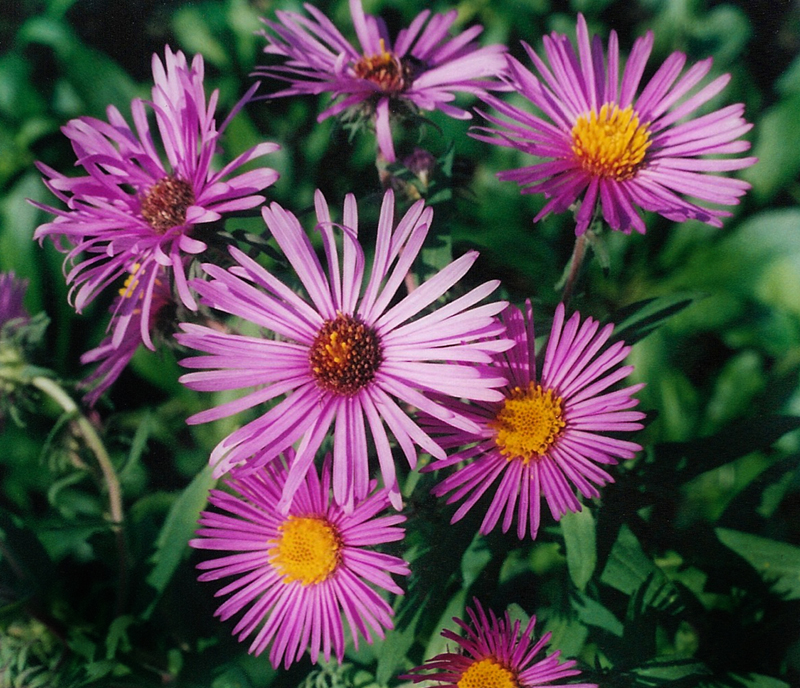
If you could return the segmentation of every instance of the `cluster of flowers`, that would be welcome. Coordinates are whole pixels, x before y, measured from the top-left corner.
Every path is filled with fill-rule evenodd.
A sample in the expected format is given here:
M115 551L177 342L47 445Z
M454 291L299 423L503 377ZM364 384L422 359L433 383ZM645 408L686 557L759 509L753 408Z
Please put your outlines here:
M222 440L210 455L218 477L227 475L227 490L213 490L192 547L227 553L201 563L201 580L234 579L217 593L228 598L216 612L223 620L244 611L233 631L257 654L269 647L272 664L288 666L308 651L312 660L344 657L345 621L355 644L392 628L392 608L378 590L401 594L393 577L410 573L406 561L373 548L402 539L402 508L393 447L415 468L420 450L434 457L424 472L456 467L433 491L460 505L451 520L461 519L492 486L496 487L479 532L516 527L518 538L537 537L542 496L555 520L582 507L577 494L593 499L612 477L603 467L634 456L641 447L616 435L642 428L634 386L618 387L633 369L622 364L630 347L610 340L612 328L558 306L539 371L536 362L532 307L486 300L500 284L491 280L436 308L430 308L460 282L478 255L469 251L413 290L406 280L433 220L433 210L418 200L398 220L393 190L383 196L368 276L355 196L348 195L336 220L321 192L314 197L325 267L295 214L261 195L279 177L275 169L243 167L279 147L262 142L216 172L211 164L228 120L255 94L252 88L220 127L216 126L216 91L207 101L200 56L191 61L167 48L164 62L154 55L152 100L132 102L133 129L116 109L108 108L108 121L82 117L63 127L86 174L71 178L40 164L46 184L65 207L38 206L55 217L36 231L36 239L53 238L66 254L66 277L78 312L104 290L125 280L113 305L109 336L81 360L99 365L83 383L92 405L119 375L141 343L152 349L166 322L180 321L177 342L202 354L185 359L182 383L199 392L254 389L242 397L194 415L187 422L204 423L267 404L269 409ZM380 159L394 162L393 124L407 114L430 109L463 119L472 114L452 104L457 92L475 94L497 114L481 113L491 126L474 127L474 137L532 154L543 161L498 175L549 198L539 217L578 206L575 233L582 234L599 214L613 230L645 232L639 208L676 220L697 219L718 226L727 213L693 203L679 194L718 204L735 204L746 183L710 173L751 165L752 157L708 158L745 151L743 105L734 105L682 122L723 88L726 76L695 90L711 68L710 59L683 71L685 55L673 53L643 88L639 87L653 41L649 33L634 44L621 77L618 39L612 31L607 52L579 16L576 47L559 33L544 38L545 59L524 44L538 77L499 46L479 47L480 26L450 36L456 13L422 13L393 41L382 19L364 14L360 0L349 0L359 50L312 4L265 22L266 52L286 59L257 72L289 83L271 97L330 92L334 101L320 116L361 116L374 127ZM486 614L477 601L463 637L445 631L461 651L436 656L407 677L456 685L533 686L575 676L575 661L559 662L558 653L538 659L548 638L532 643L533 626ZM266 226L302 285L300 294L232 244L222 260L213 261L218 224L231 215L259 207ZM209 308L261 327L264 336L243 336L208 320ZM511 105L489 92L511 90L529 100L538 115ZM371 479L370 446L377 457L382 483ZM331 433L332 451L314 464Z

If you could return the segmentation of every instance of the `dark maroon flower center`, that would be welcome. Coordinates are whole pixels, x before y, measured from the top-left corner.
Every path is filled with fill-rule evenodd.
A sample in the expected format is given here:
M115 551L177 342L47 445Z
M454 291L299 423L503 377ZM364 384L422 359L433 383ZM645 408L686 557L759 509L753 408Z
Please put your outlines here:
M353 396L372 381L383 360L383 352L379 337L375 331L353 316L346 315L339 313L335 320L325 320L309 349L309 358L312 374L319 387L326 391L343 396Z
M396 95L404 91L413 78L413 68L409 62L401 60L391 52L385 50L384 43L381 38L381 52L374 55L365 55L352 66L356 77L373 82L385 93L392 95Z
M190 182L171 176L163 178L154 184L144 195L141 202L141 213L150 226L159 234L163 234L173 227L185 224L187 208L195 203L195 194Z

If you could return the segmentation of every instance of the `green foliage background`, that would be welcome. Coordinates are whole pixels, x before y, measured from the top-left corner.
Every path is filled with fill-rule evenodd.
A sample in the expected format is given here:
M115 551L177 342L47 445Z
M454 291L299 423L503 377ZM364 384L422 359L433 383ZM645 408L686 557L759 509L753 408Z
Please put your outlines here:
M648 216L646 236L606 236L607 260L591 262L574 305L584 314L617 322L620 336L636 343L630 358L646 388L638 395L650 421L637 440L648 448L603 491L603 499L557 524L548 519L537 542L518 541L513 533L476 537L478 513L451 527L452 510L425 496L432 480L412 474L406 552L414 572L397 607L397 627L384 642L348 652L346 666L313 668L306 661L278 673L229 636L232 625L213 619L213 589L195 582L197 555L186 546L212 480L206 466L209 451L241 418L188 428L183 420L213 402L180 387L174 353L141 351L91 419L101 428L121 480L126 505L127 579L121 583L101 484L55 408L32 396L21 413L24 427L6 419L0 445L0 686L337 686L398 685L396 675L445 648L438 632L474 595L499 612L509 605L516 616L538 615L540 632L553 631L553 646L580 660L588 678L606 688L636 686L785 688L800 685L800 555L800 206L800 7L789 1L703 2L699 0L469 0L457 3L460 25L484 24L483 42L503 42L521 56L520 39L537 46L549 30L573 34L576 11L584 12L593 32L617 30L624 50L648 28L656 33L650 71L673 50L685 51L692 62L713 55L713 75L730 72L734 78L714 105L744 101L758 164L741 174L754 186L722 230ZM67 303L60 253L32 241L33 230L47 218L25 200L51 201L32 162L69 171L75 156L58 127L81 114L102 117L110 103L127 115L131 98L150 94L150 58L167 44L206 59L207 85L220 89L223 113L246 91L254 64L264 63L258 17L301 7L299 2L259 0L113 2L109 0L0 0L0 268L30 279L27 309L46 312L51 323L36 362L54 370L68 385L80 379L79 355L102 339L110 297L77 316ZM542 333L560 293L554 288L571 253L574 237L569 216L530 222L543 201L495 179L496 171L526 164L525 156L467 138L467 123L433 115L423 144L445 158L453 141L455 193L437 208L437 241L425 255L432 265L474 246L482 252L472 279L501 278L509 299L533 298ZM354 137L331 121L316 123L319 104L311 98L252 103L233 121L224 140L228 158L262 140L276 140L283 148L266 162L282 175L266 195L298 213L311 206L314 188L321 188L335 207L349 190L362 200L379 193L371 135ZM365 9L400 27L429 4L421 0L364 1ZM350 36L346 0L315 2ZM245 218L229 228L261 232L261 220Z

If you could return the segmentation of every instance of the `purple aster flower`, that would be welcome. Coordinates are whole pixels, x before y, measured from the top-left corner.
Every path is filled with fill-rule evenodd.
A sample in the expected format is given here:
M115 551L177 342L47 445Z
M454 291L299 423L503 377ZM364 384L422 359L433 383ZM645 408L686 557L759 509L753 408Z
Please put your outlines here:
M186 283L185 260L207 249L201 225L219 220L224 214L251 209L266 200L256 193L275 182L278 173L268 167L236 173L244 164L279 148L275 143L262 143L248 150L217 172L210 166L228 120L217 129L215 114L218 92L214 91L207 103L203 84L204 64L199 54L189 67L182 52L173 53L167 46L164 64L153 55L152 108L166 161L162 160L148 120L145 102L136 98L131 105L135 129L131 129L115 106L108 107L108 122L88 117L71 120L63 129L77 155L77 162L88 174L70 178L43 164L38 165L50 190L68 207L61 209L34 203L57 217L36 229L35 238L53 237L60 250L67 252L67 279L75 308L79 313L96 295L138 265L134 290L130 298L121 301L115 320L116 329L126 332L131 319L139 319L141 340L152 350L149 328L157 281L163 277L162 266L170 270L181 302L191 310L197 307ZM229 116L233 116L252 95L252 88ZM118 346L123 335L117 333L113 342Z
M392 629L392 608L375 588L402 595L391 575L409 575L409 568L401 558L371 550L376 545L398 541L404 537L404 530L396 526L406 518L398 514L377 516L389 506L387 493L370 484L371 495L357 501L349 514L330 500L331 466L327 456L320 479L314 466L308 471L285 514L276 509L288 474L281 462L275 462L247 475L238 475L227 483L235 494L211 490L210 504L227 513L202 512L198 537L189 542L195 548L231 553L199 564L201 581L214 581L228 577L235 577L216 596L230 596L215 612L223 621L246 609L233 631L241 641L255 633L249 651L258 655L270 644L270 661L276 669L282 661L287 668L308 650L314 664L321 652L327 662L333 653L342 662L346 637L342 614L357 649L360 634L370 644L374 635L383 638L385 629Z
M522 539L529 528L531 539L536 537L540 521L540 495L545 498L555 520L568 511L580 511L581 505L573 491L573 486L585 497L599 497L598 487L614 480L600 465L616 464L620 458L631 459L642 446L605 434L641 430L644 413L629 410L639 402L631 395L644 386L640 384L612 391L607 390L634 370L632 366L618 367L631 348L618 341L604 349L614 326L608 325L598 332L598 321L575 314L565 323L564 304L558 304L540 375L536 371L532 309L528 301L525 315L512 305L502 314L509 334L516 343L497 364L507 381L502 401L467 404L451 400L447 405L479 426L479 432L457 430L430 418L430 430L441 436L436 439L446 449L459 449L447 459L430 464L422 470L436 470L467 462L432 490L438 497L450 492L447 503L464 500L450 522L460 520L489 488L500 480L479 532L490 533L503 513L502 530L507 532L516 514L518 538Z
M298 219L275 203L262 211L266 223L309 296L298 295L238 249L230 248L237 265L227 271L215 265L203 265L211 280L192 283L207 305L250 321L277 334L276 338L235 335L192 324L182 324L179 343L208 355L183 360L183 366L205 370L184 375L180 380L194 390L217 391L259 386L255 392L190 417L188 423L212 421L288 394L282 401L223 440L210 455L219 475L238 463L260 467L300 440L280 508L286 508L332 424L334 498L347 509L366 494L369 478L367 434L371 434L385 485L396 508L402 506L387 427L412 467L417 463L416 446L442 459L446 454L408 415L404 405L414 406L465 431L478 432L478 425L425 396L425 392L490 402L501 400L504 378L491 370L461 363L489 363L494 354L511 346L496 315L505 307L504 301L475 306L497 288L499 281L487 282L437 310L412 320L456 284L478 257L475 251L465 254L402 299L395 298L426 237L433 213L421 200L412 206L395 227L392 190L383 196L371 273L364 289L365 257L358 240L357 206L353 195L347 195L341 224L332 223L328 205L320 191L315 195L316 213L328 265L327 275ZM333 228L341 228L341 253Z
M723 75L695 90L712 67L710 58L693 65L681 76L687 55L676 51L668 57L641 91L639 87L653 43L652 31L636 41L619 80L620 55L616 32L611 31L607 59L599 35L590 40L584 16L579 15L577 27L578 53L566 36L555 33L543 38L548 65L528 44L522 43L538 73L538 77L509 55L509 83L538 109L543 117L503 102L488 94L481 97L502 116L482 115L499 128L475 127L475 138L520 150L544 159L532 165L498 174L499 179L516 181L525 193L543 193L549 200L533 221L553 212L562 212L581 199L575 233L583 234L593 219L598 202L605 220L615 230L645 232L645 225L636 208L652 211L674 221L696 219L717 227L730 212L702 207L682 197L686 196L715 204L734 205L750 186L747 182L710 173L742 169L757 161L752 157L707 157L738 154L749 149L749 142L738 139L753 126L743 119L744 104L733 105L690 119L686 119L724 89L731 75Z
M349 109L361 108L374 118L379 150L390 163L396 161L390 126L390 114L421 110L439 110L450 116L461 119L472 118L469 112L452 104L456 91L482 95L488 89L506 87L494 78L505 70L505 45L479 47L474 40L483 28L475 25L453 38L448 32L459 14L455 9L445 14L433 14L428 10L421 12L406 29L401 30L393 43L382 18L364 14L361 0L350 0L351 17L361 50L356 50L322 12L309 3L304 6L311 18L293 12L277 11L277 22L263 20L269 30L262 32L268 43L265 52L288 58L284 65L258 68L257 73L287 81L290 87L276 93L272 97L330 92L336 101L318 116L320 121Z
M10 324L24 324L29 320L29 316L23 304L24 297L28 286L28 279L18 279L12 271L7 273L0 273L0 331Z
M123 325L117 326L116 320L120 317L119 313L128 311L121 302L133 298L142 299L142 292L137 290L136 285L141 267L137 264L133 267L112 308L112 318L108 328L113 332L95 348L81 355L81 364L99 363L96 369L80 383L80 387L89 391L84 397L85 402L93 406L104 392L113 384L133 357L142 341L141 331L144 326L150 334L157 329L167 329L171 327L174 303L165 266L157 266L157 275L154 283L150 307L147 313L148 323L142 323L145 314L142 308L133 308L130 318L126 318ZM164 326L159 328L160 322Z
M439 685L457 688L535 688L541 686L552 688L597 688L597 684L579 683L552 683L579 675L575 660L559 661L560 650L546 655L545 650L552 633L547 633L537 641L533 640L536 617L532 617L522 632L520 621L511 621L508 612L499 620L490 609L488 616L476 599L475 610L466 608L471 624L457 618L453 619L465 634L464 638L449 629L442 630L441 635L457 644L459 651L439 654L411 670L411 674L401 677L415 682L434 681Z

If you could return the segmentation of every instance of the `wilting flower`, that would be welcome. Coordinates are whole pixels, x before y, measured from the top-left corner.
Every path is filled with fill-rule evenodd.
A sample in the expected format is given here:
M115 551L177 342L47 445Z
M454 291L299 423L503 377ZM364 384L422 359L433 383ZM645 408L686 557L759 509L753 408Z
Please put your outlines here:
M327 457L320 478L312 465L294 496L288 514L277 509L288 473L280 460L247 475L237 475L227 482L234 494L212 489L210 503L225 513L202 512L198 537L189 542L195 548L230 553L198 564L200 581L213 581L234 576L234 580L218 591L217 596L230 596L215 612L223 621L246 609L233 631L241 641L255 633L249 651L258 655L270 644L270 660L275 668L283 661L286 668L308 649L312 663L317 661L320 651L327 662L333 653L342 662L345 640L344 615L356 649L361 635L371 644L373 635L384 638L384 629L392 629L392 608L374 588L402 594L391 575L409 575L408 565L400 558L371 550L374 546L403 539L404 530L396 526L406 518L398 514L377 516L390 505L385 490L375 491L375 482L370 483L371 494L356 503L348 514L330 500L331 466Z
M115 106L108 107L108 123L88 116L70 121L62 130L72 143L79 164L88 175L70 178L43 164L37 164L49 189L68 207L61 209L35 203L57 217L36 229L35 238L53 237L59 249L67 252L67 278L76 310L80 312L98 293L138 266L130 297L120 301L116 327L126 330L135 310L140 310L140 339L152 349L149 330L157 280L163 279L162 266L171 272L180 300L190 309L197 308L186 282L185 261L206 249L202 225L218 220L225 214L252 208L265 201L257 192L274 183L278 175L273 169L263 168L235 174L244 164L279 148L273 142L256 145L216 172L210 165L227 122L218 129L214 114L219 93L214 91L207 103L203 84L204 64L199 54L189 67L182 52L173 53L167 46L164 64L153 55L152 107L166 161L162 161L147 118L146 103L139 98L132 101L131 108L135 129L131 129ZM232 116L252 94L252 89L228 117Z
M83 400L93 406L100 397L116 380L131 360L142 341L141 333L142 327L146 327L150 335L162 322L165 330L173 327L172 320L168 315L174 314L174 302L165 266L158 266L149 311L145 314L141 307L131 310L122 307L122 302L127 299L136 298L141 299L143 294L135 288L141 266L135 264L112 308L112 318L109 327L111 334L102 341L99 346L83 354L80 362L84 364L99 363L96 369L79 384L88 391ZM145 316L149 319L148 323L141 322Z
M499 179L516 181L525 193L543 193L549 200L535 218L535 222L551 212L562 212L581 199L575 233L582 234L592 221L598 202L605 220L615 230L645 232L645 225L636 207L657 213L674 221L696 219L717 227L730 212L698 206L681 195L716 204L735 205L750 186L746 182L710 173L741 169L756 162L752 157L710 158L706 156L738 154L749 149L749 142L738 139L753 126L743 119L744 104L731 105L692 119L685 119L723 90L731 75L723 75L695 91L712 66L710 58L695 64L680 77L687 56L677 51L668 57L642 90L638 89L653 43L652 31L636 41L619 80L619 43L615 31L610 34L607 61L598 35L590 40L584 16L579 15L577 27L578 53L566 36L555 33L543 39L548 64L526 44L522 43L538 73L538 77L509 55L509 83L535 106L544 117L503 102L488 94L481 97L502 116L482 115L499 128L475 127L475 138L518 149L546 160L498 174Z
M441 308L415 320L411 320L457 284L477 258L476 251L465 254L396 303L396 295L423 244L434 212L419 200L394 227L394 198L391 190L384 195L378 226L375 254L368 283L362 290L366 259L358 240L357 206L353 195L346 196L342 224L332 223L326 199L318 191L315 198L317 219L328 263L327 275L297 218L275 203L262 211L267 225L309 295L304 299L239 250L230 249L236 265L228 271L214 265L203 265L211 280L192 283L205 304L250 321L277 334L278 339L235 335L187 323L177 336L181 344L209 354L184 360L183 366L208 370L186 374L180 380L194 390L217 391L260 386L248 395L192 416L189 423L212 421L291 393L274 407L225 438L211 454L218 475L245 461L251 469L263 465L300 440L280 506L286 507L330 428L334 424L333 479L335 500L347 508L366 494L369 478L367 425L375 447L384 483L396 508L401 502L387 426L413 468L417 457L415 445L443 460L445 453L407 414L406 403L465 431L478 432L478 426L426 397L423 392L486 401L499 401L503 396L496 390L505 380L493 371L461 363L489 363L493 354L510 346L495 315L505 307L504 301L474 306L497 288L498 281L487 282ZM333 228L342 228L341 257Z
M0 333L9 324L23 324L29 320L29 316L23 304L24 297L28 284L28 280L18 279L12 271L7 273L0 273Z
M537 642L533 638L536 617L532 617L521 634L521 621L511 622L508 612L499 620L490 609L488 616L476 599L475 610L467 608L471 625L458 618L453 619L466 635L463 637L445 628L440 635L458 644L459 651L439 654L411 670L411 674L401 677L415 682L434 681L439 685L461 688L535 688L541 686L552 688L597 688L596 684L552 683L579 675L575 660L559 661L560 650L546 655L545 650L552 634L548 632Z
M544 358L541 375L537 377L532 312L528 302L526 315L512 305L503 314L508 333L516 343L496 366L507 380L502 401L467 405L457 401L446 402L454 411L471 419L481 429L477 432L453 429L432 418L429 429L441 436L436 439L445 449L459 449L447 459L430 464L422 470L436 470L467 462L433 489L437 497L451 492L447 503L464 500L452 518L452 523L462 518L486 491L500 480L479 532L490 533L503 513L502 530L507 532L516 514L518 538L524 538L527 528L534 539L539 529L541 494L545 499L555 520L568 511L580 511L581 505L573 491L573 485L585 497L599 497L598 487L614 480L601 466L617 463L619 458L633 458L640 445L605 434L640 430L644 413L629 410L639 402L631 395L642 388L641 384L612 391L607 390L632 372L633 366L618 367L631 348L619 341L603 349L614 326L608 325L598 332L599 324L590 317L582 322L577 312L566 323L563 303L558 305Z
M458 91L481 95L487 89L505 87L493 78L505 71L504 46L498 45L479 47L473 40L483 29L475 25L453 38L448 33L457 17L457 10L433 15L425 9L392 42L383 19L364 14L361 0L350 0L351 17L361 50L356 50L325 15L311 4L304 5L311 18L293 12L277 11L277 21L263 20L269 29L262 32L268 43L265 52L289 58L283 65L259 68L256 73L287 81L289 86L271 97L330 92L336 101L319 115L319 121L347 110L359 107L374 118L379 150L390 163L396 160L390 124L390 114L412 110L438 110L458 119L470 119L470 113L452 104Z

